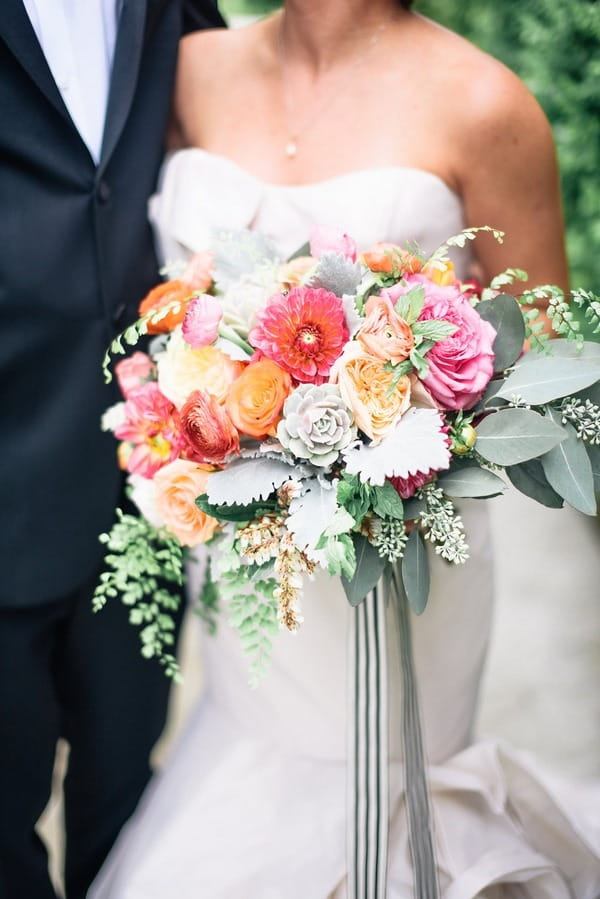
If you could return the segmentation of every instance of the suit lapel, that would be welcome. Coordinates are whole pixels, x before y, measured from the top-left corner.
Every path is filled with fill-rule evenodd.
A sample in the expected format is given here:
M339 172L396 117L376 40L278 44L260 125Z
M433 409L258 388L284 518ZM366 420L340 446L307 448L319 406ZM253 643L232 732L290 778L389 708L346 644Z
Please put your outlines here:
M147 0L124 0L119 22L116 42L100 163L99 167L100 171L105 167L116 145L125 123L132 103L136 87L144 38Z
M21 0L2 0L3 6L3 11L0 17L0 35L19 62L47 99L66 120L74 127L72 121L51 73L24 6Z

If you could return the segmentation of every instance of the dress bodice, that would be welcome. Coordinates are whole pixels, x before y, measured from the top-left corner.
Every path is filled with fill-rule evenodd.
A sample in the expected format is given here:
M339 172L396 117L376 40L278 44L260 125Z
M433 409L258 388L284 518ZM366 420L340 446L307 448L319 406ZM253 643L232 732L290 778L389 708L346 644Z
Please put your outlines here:
M415 241L424 251L431 251L464 226L462 205L459 198L439 176L423 170L406 167L389 167L358 170L317 182L297 185L274 184L261 181L229 159L194 147L173 152L164 165L159 192L150 200L150 216L156 232L159 254L164 261L176 260L187 254L206 248L211 236L223 230L256 229L271 239L286 258L307 241L312 224L334 227L351 235L361 250L376 241L387 240L402 244Z

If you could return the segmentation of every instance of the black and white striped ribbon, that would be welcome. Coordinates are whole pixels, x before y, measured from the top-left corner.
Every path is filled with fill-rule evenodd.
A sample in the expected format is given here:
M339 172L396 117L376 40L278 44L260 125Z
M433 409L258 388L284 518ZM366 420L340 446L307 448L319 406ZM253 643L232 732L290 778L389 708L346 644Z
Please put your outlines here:
M413 662L409 610L399 571L394 571L391 581L379 584L352 613L349 705L351 709L349 759L349 807L348 834L349 852L348 899L386 899L389 816L388 767L388 672L386 642L386 599L392 604L400 654L403 702L402 719L408 828L414 873L415 899L439 899L417 691Z

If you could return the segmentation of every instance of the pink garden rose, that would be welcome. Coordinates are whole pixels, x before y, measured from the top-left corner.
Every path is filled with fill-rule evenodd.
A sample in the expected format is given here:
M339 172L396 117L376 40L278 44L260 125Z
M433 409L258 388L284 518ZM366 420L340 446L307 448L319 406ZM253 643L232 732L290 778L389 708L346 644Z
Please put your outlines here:
M334 228L323 226L314 226L311 232L310 241L310 252L312 257L319 257L326 252L331 252L343 256L353 262L357 261L357 248L353 239L346 234Z
M127 398L131 392L147 381L155 378L156 368L152 360L147 354L137 351L129 357L124 359L115 365L115 373L119 387L124 397Z
M199 349L214 342L218 334L218 330L222 317L222 307L218 300L207 294L201 294L189 302L182 325L182 331L185 341L194 349Z
M454 334L436 343L426 356L430 371L422 381L434 399L443 409L454 410L471 408L482 396L493 374L494 354L492 346L497 333L491 324L482 319L458 287L453 285L445 286L433 283L425 276L417 274L407 278L407 286L397 285L383 292L393 301L414 286L421 284L425 290L425 303L418 321L434 319L452 322L459 328Z

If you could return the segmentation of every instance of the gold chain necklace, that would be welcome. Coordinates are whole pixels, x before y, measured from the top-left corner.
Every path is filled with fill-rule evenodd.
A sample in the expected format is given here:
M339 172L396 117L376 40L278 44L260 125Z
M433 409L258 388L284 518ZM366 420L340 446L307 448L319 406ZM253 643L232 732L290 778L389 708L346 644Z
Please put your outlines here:
M282 82L285 100L286 120L288 135L284 150L285 155L290 159L295 158L298 152L298 145L299 139L306 129L339 94L338 89L348 85L348 78L365 60L379 41L391 20L395 17L395 12L379 24L367 42L363 50L354 59L348 68L342 73L343 77L336 81L317 106L313 107L309 115L298 123L294 123L295 117L295 107L289 81L288 71L285 62L285 51L283 43L283 31L281 22L278 32L278 48Z

